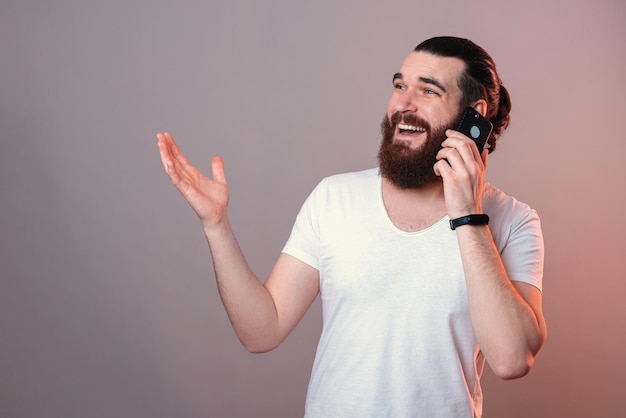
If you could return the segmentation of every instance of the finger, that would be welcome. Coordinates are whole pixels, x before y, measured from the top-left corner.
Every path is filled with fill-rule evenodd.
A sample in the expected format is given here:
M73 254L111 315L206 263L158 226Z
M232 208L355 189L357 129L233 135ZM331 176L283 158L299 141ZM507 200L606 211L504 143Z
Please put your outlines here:
M164 134L160 132L156 134L157 140L157 145L162 154L164 150L167 146L166 143L166 139Z
M454 151L454 149L450 147L442 147L438 152L436 156L436 159L439 160L445 160L450 153Z
M185 156L180 150L176 142L172 136L169 132L165 132L164 135L166 139L169 148L173 157L185 168L189 167L191 165Z
M445 147L440 150L437 155L438 159L443 162L450 167L454 168L464 164L464 162L459 149L451 147Z
M435 174L440 177L445 177L451 169L450 166L446 160L438 160L433 167L433 170L435 170Z
M457 143L467 143L474 142L471 138L464 134L458 131L451 129L447 129L446 134L447 138L452 140L452 142Z
M171 152L168 145L166 136L162 133L157 133L157 140L158 138L157 145L159 150L161 161L166 172L168 172L168 167L171 163L172 157Z
M211 166L213 178L216 181L223 183L227 183L226 180L223 160L221 156L214 156L211 161Z
M483 166L486 171L487 168L487 164L488 160L489 150L485 148L482 152L481 155L481 159L483 163Z
M163 156L167 161L175 159L174 151L172 145L173 140L171 136L167 133L158 133L157 136L158 140L158 144L163 160Z
M464 135L456 131L450 130L451 135L442 143L442 147L447 150L454 149L461 158L466 161L471 162L471 161L482 162L482 158L481 154L478 150L475 142Z
M177 185L182 181L180 162L173 156L170 144L171 138L168 134L157 133L158 143L157 143L159 150L162 164L173 185Z

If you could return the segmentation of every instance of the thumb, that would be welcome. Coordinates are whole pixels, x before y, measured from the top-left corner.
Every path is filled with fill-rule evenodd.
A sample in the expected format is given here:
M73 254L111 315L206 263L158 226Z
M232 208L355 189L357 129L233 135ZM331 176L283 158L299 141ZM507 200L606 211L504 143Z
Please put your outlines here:
M224 169L224 165L223 160L221 156L213 156L211 162L211 166L213 178L214 180L222 183L226 183L226 179Z

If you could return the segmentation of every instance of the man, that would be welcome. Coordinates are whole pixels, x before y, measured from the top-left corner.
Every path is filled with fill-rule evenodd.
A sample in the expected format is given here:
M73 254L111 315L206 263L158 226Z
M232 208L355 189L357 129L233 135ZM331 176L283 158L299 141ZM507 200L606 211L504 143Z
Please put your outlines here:
M547 334L542 309L543 242L537 213L484 181L488 153L495 151L497 138L509 123L510 100L489 54L469 40L440 36L423 42L410 53L393 79L393 91L382 126L383 139L379 154L380 168L328 177L314 190L301 209L288 242L264 285L253 275L236 241L227 217L228 191L221 157L212 158L213 181L205 177L186 160L169 134L158 134L159 149L166 172L201 219L213 259L220 295L239 340L251 352L265 352L278 346L294 328L320 292L322 302L323 326L307 395L306 417L480 417L483 411L480 379L485 359L496 375L508 380L527 374ZM482 154L468 137L454 130L465 107L472 106L495 125Z

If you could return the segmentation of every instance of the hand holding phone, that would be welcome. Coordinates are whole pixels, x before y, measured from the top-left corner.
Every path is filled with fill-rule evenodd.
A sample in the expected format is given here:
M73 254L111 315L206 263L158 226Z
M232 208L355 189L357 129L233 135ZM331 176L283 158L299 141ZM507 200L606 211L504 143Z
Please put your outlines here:
M471 139L476 143L479 152L482 153L485 144L493 129L493 126L490 121L485 118L475 109L471 107L467 107L464 111L457 130Z

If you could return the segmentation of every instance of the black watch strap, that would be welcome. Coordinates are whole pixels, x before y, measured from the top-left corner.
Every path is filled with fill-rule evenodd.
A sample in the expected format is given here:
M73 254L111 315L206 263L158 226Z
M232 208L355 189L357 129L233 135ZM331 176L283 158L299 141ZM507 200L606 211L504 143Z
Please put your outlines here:
M489 216L485 214L472 214L450 220L450 228L453 230L460 226L467 225L488 225L489 221Z

